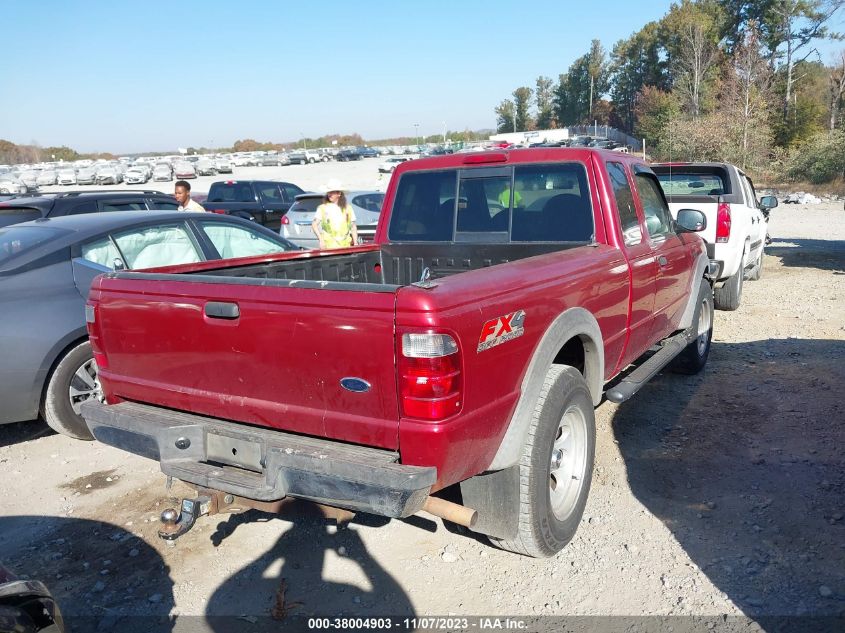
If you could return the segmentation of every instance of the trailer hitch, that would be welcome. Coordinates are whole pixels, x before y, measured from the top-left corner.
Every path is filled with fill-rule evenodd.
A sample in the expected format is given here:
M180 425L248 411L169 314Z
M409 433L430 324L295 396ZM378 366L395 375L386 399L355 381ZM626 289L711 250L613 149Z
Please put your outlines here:
M165 509L162 513L160 519L163 524L158 533L159 537L167 541L173 541L188 532L194 525L198 517L211 513L211 498L207 496L200 496L194 499L182 499L180 512L172 508Z

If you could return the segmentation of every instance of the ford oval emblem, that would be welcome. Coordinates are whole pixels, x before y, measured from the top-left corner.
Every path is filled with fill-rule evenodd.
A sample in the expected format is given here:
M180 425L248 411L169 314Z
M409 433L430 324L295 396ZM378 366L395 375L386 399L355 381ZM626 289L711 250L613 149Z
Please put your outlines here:
M343 388L354 393L363 393L369 391L371 387L371 384L361 378L353 377L346 377L340 380L340 383Z

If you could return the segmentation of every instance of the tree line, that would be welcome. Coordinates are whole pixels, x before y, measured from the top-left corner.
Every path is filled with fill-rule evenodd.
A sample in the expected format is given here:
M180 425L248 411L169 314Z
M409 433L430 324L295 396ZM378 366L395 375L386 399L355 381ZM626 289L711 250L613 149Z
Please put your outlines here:
M831 60L823 60L815 47L823 40L843 40L843 36L830 30L831 20L845 4L845 0L680 0L658 21L650 22L606 51L601 41L594 38L588 52L574 61L556 80L540 75L531 86L521 86L495 108L499 133L597 123L612 126L644 140L650 156L662 160L728 160L755 172L773 176L825 182L845 175L845 134L842 130L845 105L845 47Z

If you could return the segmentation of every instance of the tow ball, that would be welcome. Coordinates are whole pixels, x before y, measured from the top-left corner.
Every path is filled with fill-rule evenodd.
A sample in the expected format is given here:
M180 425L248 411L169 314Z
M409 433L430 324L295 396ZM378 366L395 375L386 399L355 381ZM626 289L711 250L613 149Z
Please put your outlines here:
M180 512L172 508L165 509L160 516L162 525L158 533L159 537L167 541L173 541L188 532L194 525L199 517L211 513L211 498L207 496L200 496L194 499L182 499Z

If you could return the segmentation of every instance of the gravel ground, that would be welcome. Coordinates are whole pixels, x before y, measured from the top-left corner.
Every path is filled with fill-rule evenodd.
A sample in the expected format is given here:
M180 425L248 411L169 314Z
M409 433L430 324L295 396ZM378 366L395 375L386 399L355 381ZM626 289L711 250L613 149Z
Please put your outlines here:
M47 582L67 614L103 617L99 630L134 630L132 615L188 615L241 617L237 629L248 630L263 616L330 614L669 616L749 616L736 621L736 630L766 630L767 616L845 615L844 412L838 389L845 379L845 212L837 205L785 205L773 210L763 279L746 284L740 310L716 313L714 341L709 364L700 376L660 375L625 405L604 402L597 410L598 438L595 480L582 525L572 543L554 559L534 560L496 550L481 538L424 515L393 521L361 516L341 530L306 504L292 504L280 518L255 513L205 518L172 548L156 538L159 512L187 489L176 483L169 494L156 464L95 443L80 442L47 432L39 421L0 427L0 476L4 493L0 516L0 560L18 572ZM316 165L280 168L281 177L310 189L337 173L354 187L375 184L375 160L347 165Z

